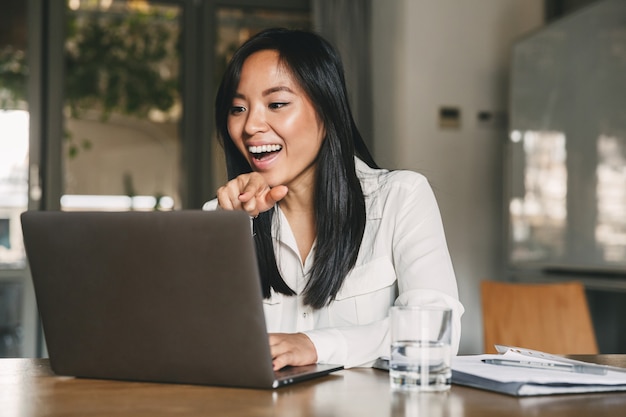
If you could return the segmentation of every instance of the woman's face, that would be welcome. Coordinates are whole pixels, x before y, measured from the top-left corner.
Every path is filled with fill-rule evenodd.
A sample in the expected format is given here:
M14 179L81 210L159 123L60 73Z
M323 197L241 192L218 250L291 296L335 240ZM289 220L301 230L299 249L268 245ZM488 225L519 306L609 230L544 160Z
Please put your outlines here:
M285 185L292 189L301 186L310 187L313 182L317 157L326 132L309 98L293 78L288 69L279 63L279 54L271 49L254 53L246 59L242 68L240 79L227 120L228 131L236 146L248 161L253 171L262 174L270 187Z

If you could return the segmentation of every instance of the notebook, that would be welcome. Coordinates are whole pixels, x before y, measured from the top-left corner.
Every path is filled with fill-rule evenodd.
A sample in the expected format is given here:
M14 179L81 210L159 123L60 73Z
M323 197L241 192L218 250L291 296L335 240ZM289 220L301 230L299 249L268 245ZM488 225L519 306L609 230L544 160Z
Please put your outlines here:
M591 363L535 350L512 346L494 345L499 354L495 355L491 354L459 356L452 359L452 383L517 396L533 396L558 394L626 391L626 368Z
M23 213L21 218L25 247L31 270L37 303L43 327L51 367L56 374L90 378L262 388L271 388L324 375L343 368L339 365L320 364L273 371L263 309L258 269L248 216L244 212L183 210L170 212L63 212L35 211Z
M564 359L558 361L539 358L531 358L512 352L504 354L489 354L457 356L452 359L452 383L500 393L518 397L564 394L572 394L626 391L626 375L623 369ZM575 362L581 367L604 369L603 373L593 371L566 369ZM517 362L516 366L504 362Z

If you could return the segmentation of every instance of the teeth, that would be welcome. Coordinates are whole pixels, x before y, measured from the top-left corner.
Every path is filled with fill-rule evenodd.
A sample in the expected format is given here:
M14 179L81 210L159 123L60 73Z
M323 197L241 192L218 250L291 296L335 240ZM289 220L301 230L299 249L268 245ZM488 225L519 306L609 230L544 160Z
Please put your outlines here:
M265 153L270 152L278 151L282 149L281 145L274 144L272 145L250 146L248 148L249 152L255 154Z

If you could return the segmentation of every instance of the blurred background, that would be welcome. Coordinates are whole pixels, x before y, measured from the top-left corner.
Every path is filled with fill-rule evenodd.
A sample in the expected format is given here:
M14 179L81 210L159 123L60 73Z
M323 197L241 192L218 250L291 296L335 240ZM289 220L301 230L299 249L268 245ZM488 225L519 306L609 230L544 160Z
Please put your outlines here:
M18 219L24 210L175 210L200 208L226 178L221 152L214 135L213 96L227 60L240 43L263 28L278 26L318 30L336 45L343 56L352 107L362 132L380 166L415 170L428 176L438 199L464 305L461 353L483 352L479 284L482 279L543 282L577 279L585 283L601 353L626 352L626 330L620 321L626 306L626 2L619 0L315 0L25 0L0 0L0 297L0 357L43 356L45 352Z

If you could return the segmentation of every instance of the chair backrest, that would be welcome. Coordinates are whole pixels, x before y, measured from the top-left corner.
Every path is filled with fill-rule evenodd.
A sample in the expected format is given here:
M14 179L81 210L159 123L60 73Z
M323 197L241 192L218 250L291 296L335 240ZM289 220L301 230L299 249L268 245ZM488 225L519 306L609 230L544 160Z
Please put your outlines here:
M495 353L494 344L522 347L557 354L598 354L598 347L583 285L578 282L535 284L488 281L481 281L482 308L483 312L484 350L488 353Z

